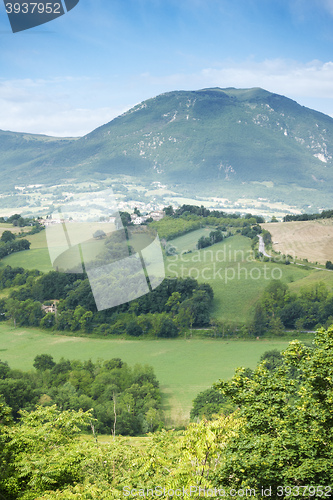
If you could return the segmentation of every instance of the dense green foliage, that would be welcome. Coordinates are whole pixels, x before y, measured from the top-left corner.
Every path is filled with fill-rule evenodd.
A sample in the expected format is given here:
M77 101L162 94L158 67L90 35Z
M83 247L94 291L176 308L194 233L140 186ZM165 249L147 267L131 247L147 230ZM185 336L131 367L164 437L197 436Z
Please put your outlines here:
M157 230L160 238L168 241L169 240L177 237L197 229L199 229L204 222L201 221L199 217L191 216L184 218L174 219L166 215L164 218L157 222L151 222L149 225Z
M252 373L240 367L231 380L219 382L215 388L231 399L237 410L227 416L222 415L190 425L183 433L163 430L147 438L143 446L129 446L125 440L114 439L109 445L77 438L80 429L94 428L98 425L91 411L73 410L61 410L55 406L40 406L31 412L23 411L18 423L11 422L9 407L0 401L1 438L0 443L0 490L7 500L89 500L118 500L125 498L163 496L170 500L176 496L183 498L199 498L203 496L229 499L247 497L256 498L319 498L333 483L332 459L333 433L332 397L333 391L333 328L317 332L313 347L307 347L298 341L292 341L281 356L276 353L265 353L264 359ZM262 495L262 488L266 489L266 495Z
M24 239L17 240L13 239L9 240L5 241L7 242L1 241L0 244L0 259L4 258L12 253L17 252L24 250L28 250L30 247L30 243L28 240Z
M265 488L271 487L276 493L278 486L288 485L294 487L293 493L296 494L297 487L308 486L327 486L333 483L333 471L331 466L333 439L332 429L333 425L332 403L333 387L333 327L327 331L322 329L317 333L314 343L314 348L307 347L298 341L291 342L288 348L283 354L283 363L274 369L268 370L265 362L261 363L250 378L246 376L243 369L238 369L231 381L218 383L217 387L240 407L239 416L244 422L237 437L228 445L214 483L240 487ZM295 377L290 376L290 369L294 369ZM309 498L309 492L305 493L304 497Z
M205 237L203 236L198 240L197 247L199 249L205 248L210 246L216 243L223 241L224 237L222 231L218 229L210 232L209 237Z
M283 333L284 328L295 329L311 329L323 326L330 326L333 322L333 293L329 291L325 285L319 282L310 287L302 287L299 294L291 293L287 286L279 281L270 283L256 306L253 327L254 334L261 336L268 331L271 333L278 335Z
M244 227L241 232L242 235L248 237L252 239L255 239L262 231L260 225L256 224L251 227L249 226Z
M212 417L219 414L228 415L233 412L237 408L233 404L230 398L226 397L219 391L216 388L212 387L204 391L200 392L193 402L193 406L190 413L191 419L212 419Z
M0 271L0 286L6 287L18 284L22 285L16 290L12 290L8 299L3 300L2 307L8 318L12 318L15 325L24 326L40 326L46 329L55 329L65 331L93 333L104 335L118 334L127 334L133 336L140 336L146 334L159 337L176 337L179 331L194 326L201 326L208 325L210 320L210 310L213 298L213 292L210 286L206 284L200 284L195 280L190 278L182 279L166 279L153 291L129 303L123 304L114 308L98 312L95 303L89 282L85 275L72 273L67 274L54 271L41 275L31 272L26 274L21 268L14 270L8 266ZM56 312L45 312L42 308L42 303L57 301Z
M2 243L6 243L15 239L15 234L8 230L5 230L2 234L0 240Z
M171 205L167 207L163 208L165 214L175 219L179 218L183 218L191 215L195 215L204 218L210 217L214 218L229 219L240 219L240 213L228 213L221 210L211 210L203 206L204 205L199 206L195 205L184 204L176 209ZM264 217L257 215L252 215L251 213L247 213L244 217L245 221L251 219L252 224L255 222L259 224L265 222Z
M220 210L209 210L203 206L187 205L183 205L175 210L171 205L164 208L166 215L164 218L157 222L150 223L150 226L157 230L161 239L170 240L205 226L216 226L215 235L210 235L210 244L216 243L223 239L216 239L221 236L216 232L226 231L228 227L249 228L254 225L260 229L259 223L264 222L263 217L250 214L247 214L243 217L236 213L229 214ZM205 248L201 246L197 248ZM209 246L207 243L205 246Z
M12 266L7 266L0 269L0 289L9 288L13 286L22 285L26 283L29 277L34 278L42 274L37 270L30 271L26 270L21 267L15 268L10 267Z
M19 417L20 410L33 411L37 404L45 406L57 405L61 410L93 410L93 414L97 419L95 430L100 433L134 435L155 430L161 422L160 405L161 396L158 382L151 367L147 366L135 365L133 369L117 358L106 361L93 363L89 361L83 362L76 360L69 361L63 358L57 363L53 361L52 356L45 354L36 356L34 364L36 371L26 372L19 370L11 370L6 363L0 362L0 393L6 403L12 410L12 416L16 421Z

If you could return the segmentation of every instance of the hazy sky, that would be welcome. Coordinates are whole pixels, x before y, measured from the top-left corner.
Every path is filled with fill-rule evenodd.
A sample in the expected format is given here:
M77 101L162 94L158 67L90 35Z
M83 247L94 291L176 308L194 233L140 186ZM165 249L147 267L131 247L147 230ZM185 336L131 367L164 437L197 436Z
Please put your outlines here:
M288 96L302 104L333 116L333 0L80 0L79 4L67 14L43 26L12 35L3 2L0 7L0 129L63 136L82 135L107 122L127 109L145 99L167 91L187 89L193 90L210 87L259 87Z

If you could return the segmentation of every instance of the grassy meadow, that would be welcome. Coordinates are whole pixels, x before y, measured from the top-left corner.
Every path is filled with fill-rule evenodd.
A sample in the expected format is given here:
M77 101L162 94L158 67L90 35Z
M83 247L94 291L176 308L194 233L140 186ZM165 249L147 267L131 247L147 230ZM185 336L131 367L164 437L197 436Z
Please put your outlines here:
M57 362L61 358L87 360L107 359L118 357L132 366L137 363L152 365L163 392L163 407L168 420L173 426L185 423L188 419L193 400L199 392L209 387L219 379L227 379L232 376L236 367L241 366L254 368L264 352L271 349L283 350L289 341L285 339L252 341L209 339L183 339L139 340L101 339L50 334L34 328L25 328L15 329L8 323L0 323L0 360L9 362L10 367L25 370L33 369L33 361L36 355L44 353L51 354Z
M166 274L170 277L191 277L210 284L214 291L214 304L212 313L215 318L228 322L237 323L245 322L252 317L255 305L264 289L272 279L278 279L292 286L296 285L300 288L319 280L325 281L328 286L333 288L333 273L325 270L319 271L292 264L287 266L276 262L263 262L254 260L251 248L251 240L238 234L226 239L222 242L198 251L193 249L192 253L184 254L180 253L188 246L186 239L190 235L192 239L201 236L202 230L198 230L181 237L172 240L172 244L179 251L178 255L167 257L166 262Z

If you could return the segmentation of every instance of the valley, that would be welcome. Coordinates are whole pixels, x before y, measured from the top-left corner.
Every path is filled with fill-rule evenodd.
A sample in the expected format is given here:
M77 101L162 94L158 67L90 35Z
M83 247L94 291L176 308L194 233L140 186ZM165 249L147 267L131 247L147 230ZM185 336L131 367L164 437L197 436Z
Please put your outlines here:
M292 217L331 207L333 119L307 109L288 99L259 89L208 89L196 92L172 92L149 100L80 139L57 139L16 134L2 136L0 152L7 140L3 171L7 176L0 193L0 239L6 231L29 242L30 250L12 252L0 260L0 368L6 371L8 362L13 377L3 380L3 393L12 398L11 386L21 386L22 405L43 404L38 411L51 413L54 402L72 410L93 407L103 432L114 432L116 421L125 434L137 435L161 428L191 431L190 414L195 398L204 396L220 380L227 385L238 368L254 370L264 354L272 357L301 341L310 345L319 326L331 328L333 313L333 272L325 267L326 260L333 260L333 219L280 222L286 215ZM118 227L117 211L126 230L128 244L134 254L148 245L143 231L157 231L162 245L165 279L157 288L129 303L98 311L89 281L85 274L53 273L45 232L37 223L35 234L29 234L33 222L21 227L6 223L6 217L15 214L40 219L42 223L63 207L72 215L72 234L86 210L99 221L103 237L92 235L95 229L87 219L88 247L92 243L89 259L97 259L111 241L106 220L115 215L112 228ZM144 370L152 370L159 383L160 393L153 402L152 387L144 383ZM167 216L139 224L133 213L147 215L164 210ZM123 362L128 364L134 383L126 388L119 373ZM36 358L49 358L49 368L36 368ZM15 144L26 155L23 164L12 149ZM42 384L32 391L21 370L27 370L26 379ZM267 255L262 255L258 236L265 242ZM145 453L155 440L149 437L143 446ZM57 388L42 382L62 379ZM215 426L213 421L200 420L196 425ZM15 180L10 174L10 166L16 163ZM227 402L218 412L229 411ZM109 198L100 195L109 189Z
M259 197L251 199L245 195L241 197L233 196L230 199L216 195L216 187L208 191L206 195L187 189L185 185L177 187L167 183L155 182L131 176L114 176L99 182L79 182L75 183L67 182L50 186L46 185L18 186L4 194L0 195L0 209L3 216L10 216L18 211L25 216L46 216L69 201L80 201L80 198L88 193L93 197L98 195L101 190L112 188L117 205L119 210L132 211L136 207L143 213L148 213L153 210L160 210L165 206L172 205L176 207L183 204L196 205L200 204L208 208L222 210L226 212L234 212L245 213L249 212L270 218L274 215L281 219L286 213L297 214L302 212L296 204L287 205L287 202L275 201L273 195L272 199Z
M159 382L163 397L162 406L168 426L182 426L188 423L193 400L198 393L208 388L220 379L229 379L233 374L236 367L241 366L254 368L263 353L271 349L281 350L287 347L289 337L281 339L267 339L260 341L229 340L200 338L151 340L107 339L50 334L34 328L25 328L15 329L9 325L0 323L0 359L7 362L12 369L32 370L34 357L39 354L48 353L58 362L61 357L72 360L79 359L83 361L91 360L119 358L133 367L137 363L152 366ZM300 338L307 340L312 336L303 334Z

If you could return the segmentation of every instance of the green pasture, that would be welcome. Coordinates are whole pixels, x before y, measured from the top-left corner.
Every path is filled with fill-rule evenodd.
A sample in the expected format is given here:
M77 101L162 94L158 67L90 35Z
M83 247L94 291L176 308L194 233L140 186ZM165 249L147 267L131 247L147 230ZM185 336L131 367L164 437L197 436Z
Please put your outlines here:
M22 267L26 269L38 269L43 272L47 272L53 269L51 263L47 247L45 230L33 235L29 235L24 238L31 242L30 250L20 251L22 252L16 252L6 257L0 261L0 267L9 265L13 267Z
M22 267L26 269L37 269L43 272L47 272L53 270L47 248L37 248L14 253L5 258L0 261L0 266L2 267L8 265L12 267Z
M297 294L301 288L306 287L313 287L316 283L321 282L325 284L327 288L333 290L333 271L325 269L320 270L318 269L311 269L311 273L306 276L301 280L297 280L289 285L290 289Z
M38 233L31 235L26 236L25 239L27 239L31 244L30 249L41 249L39 248L47 249L46 232L47 231L43 230Z
M0 261L0 267L8 265L15 267L22 267L28 269L38 269L43 272L47 272L52 270L58 266L60 270L66 264L69 269L77 264L77 258L76 247L71 248L64 254L62 254L60 260L55 260L53 268L51 263L47 246L46 235L45 231L44 231L25 237L31 244L30 250L13 253ZM95 259L104 245L104 239L99 240L90 240L85 243L83 248L85 260ZM132 234L129 243L136 251L141 250L151 243L152 238L148 233L138 231Z
M12 368L27 370L33 369L33 361L36 355L44 353L52 355L57 362L61 358L87 360L107 359L118 357L130 365L138 363L151 365L154 369L163 393L163 404L166 415L170 423L174 425L185 423L188 419L193 400L199 392L209 387L219 379L227 379L232 376L236 367L241 366L254 368L264 352L273 349L283 350L288 344L286 339L251 341L208 339L183 339L139 340L103 339L59 335L46 333L34 328L25 328L15 329L7 323L0 323L0 360L8 362Z
M177 252L184 252L190 250L192 251L196 249L197 243L200 237L204 236L205 237L209 237L209 233L215 229L212 227L205 227L188 233L175 239L169 241L170 246L174 247Z
M214 291L214 297L213 316L220 320L236 323L245 322L251 318L254 312L254 307L262 292L272 280L279 279L283 282L300 287L308 283L307 279L313 274L322 273L322 276L329 276L333 280L333 274L326 271L318 271L295 265L287 265L275 262L265 262L254 260L251 248L251 240L240 235L236 235L226 239L222 242L201 250L196 250L189 254L180 254L166 258L166 274L170 277L191 277L210 284ZM172 241L176 248L179 238ZM193 237L198 231L191 233Z

